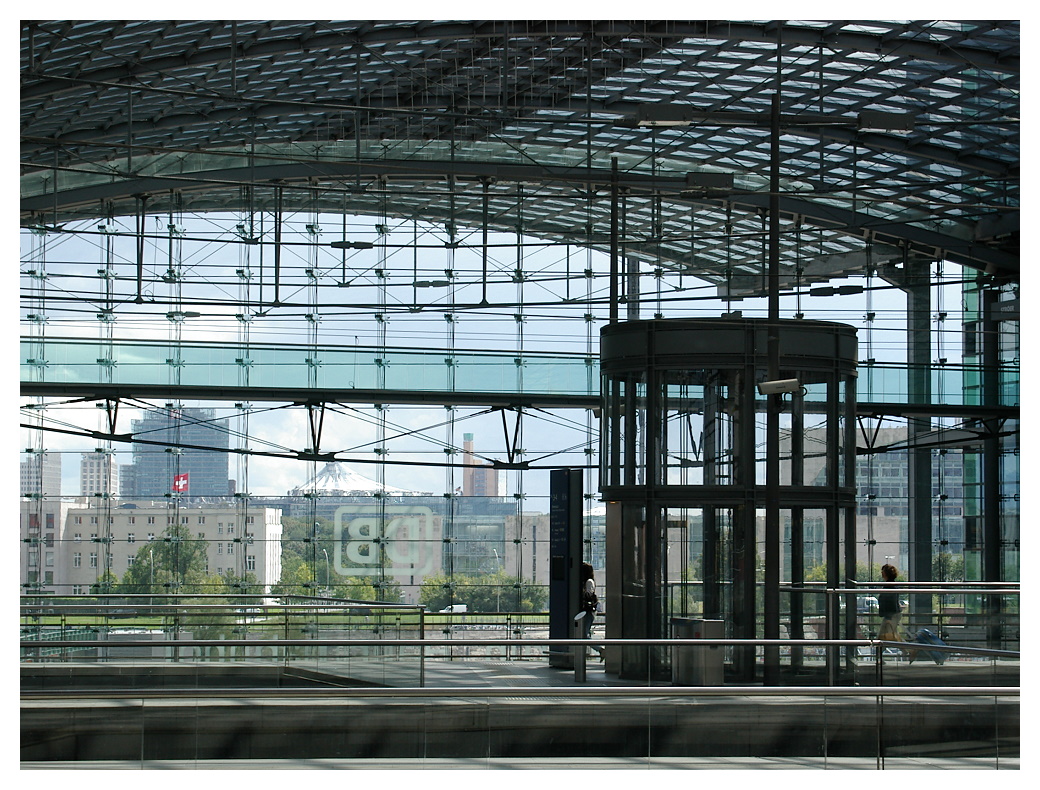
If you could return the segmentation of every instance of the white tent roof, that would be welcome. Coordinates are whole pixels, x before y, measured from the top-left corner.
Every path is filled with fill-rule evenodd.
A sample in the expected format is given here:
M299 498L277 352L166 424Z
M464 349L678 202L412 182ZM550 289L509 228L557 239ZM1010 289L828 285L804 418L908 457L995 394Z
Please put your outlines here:
M345 494L364 493L379 491L392 494L401 494L416 493L384 484L361 475L342 462L329 462L310 480L303 485L293 489L291 494L296 495L311 492L332 492Z

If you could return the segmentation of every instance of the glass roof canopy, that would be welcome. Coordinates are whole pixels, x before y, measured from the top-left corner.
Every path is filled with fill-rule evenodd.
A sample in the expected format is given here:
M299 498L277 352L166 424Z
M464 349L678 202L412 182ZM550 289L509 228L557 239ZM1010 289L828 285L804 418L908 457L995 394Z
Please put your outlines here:
M822 281L889 262L942 258L1013 279L1018 275L1019 33L1018 22L574 22L497 21L292 22L242 21L36 22L22 28L22 223L56 228L72 220L143 212L316 210L442 222L448 245L460 226L515 232L606 250L610 237L611 167L616 160L624 256L710 280L731 294L760 292L769 197L770 101L780 88L781 262L784 285Z

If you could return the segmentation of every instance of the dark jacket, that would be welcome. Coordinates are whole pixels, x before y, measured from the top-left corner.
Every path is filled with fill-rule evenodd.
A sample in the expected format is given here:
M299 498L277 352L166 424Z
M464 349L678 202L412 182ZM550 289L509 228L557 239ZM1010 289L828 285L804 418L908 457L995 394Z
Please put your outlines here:
M900 613L901 610L898 593L892 592L885 592L878 595L879 609L879 613L883 618Z

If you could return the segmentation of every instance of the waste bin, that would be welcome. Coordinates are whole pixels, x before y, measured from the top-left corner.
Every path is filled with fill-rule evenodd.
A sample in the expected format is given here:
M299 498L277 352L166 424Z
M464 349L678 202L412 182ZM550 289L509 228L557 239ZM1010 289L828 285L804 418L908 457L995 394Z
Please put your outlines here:
M689 645L678 645L672 648L672 685L710 686L723 684L724 650L722 646L710 646L700 647ZM681 639L721 639L725 637L724 628L724 621L687 618L671 618L672 638Z

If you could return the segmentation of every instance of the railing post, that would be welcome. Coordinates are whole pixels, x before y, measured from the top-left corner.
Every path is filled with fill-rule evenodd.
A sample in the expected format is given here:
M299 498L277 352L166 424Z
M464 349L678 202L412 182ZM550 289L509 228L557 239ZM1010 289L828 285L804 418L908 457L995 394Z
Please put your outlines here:
M420 679L419 683L420 687L425 687L425 647L420 645ZM419 640L425 640L425 607L420 605L419 614Z
M585 642L573 645L573 660L575 675L575 683L586 683L586 654L587 650ZM574 639L581 639L582 624L584 616L588 616L585 612L581 612L574 620Z

